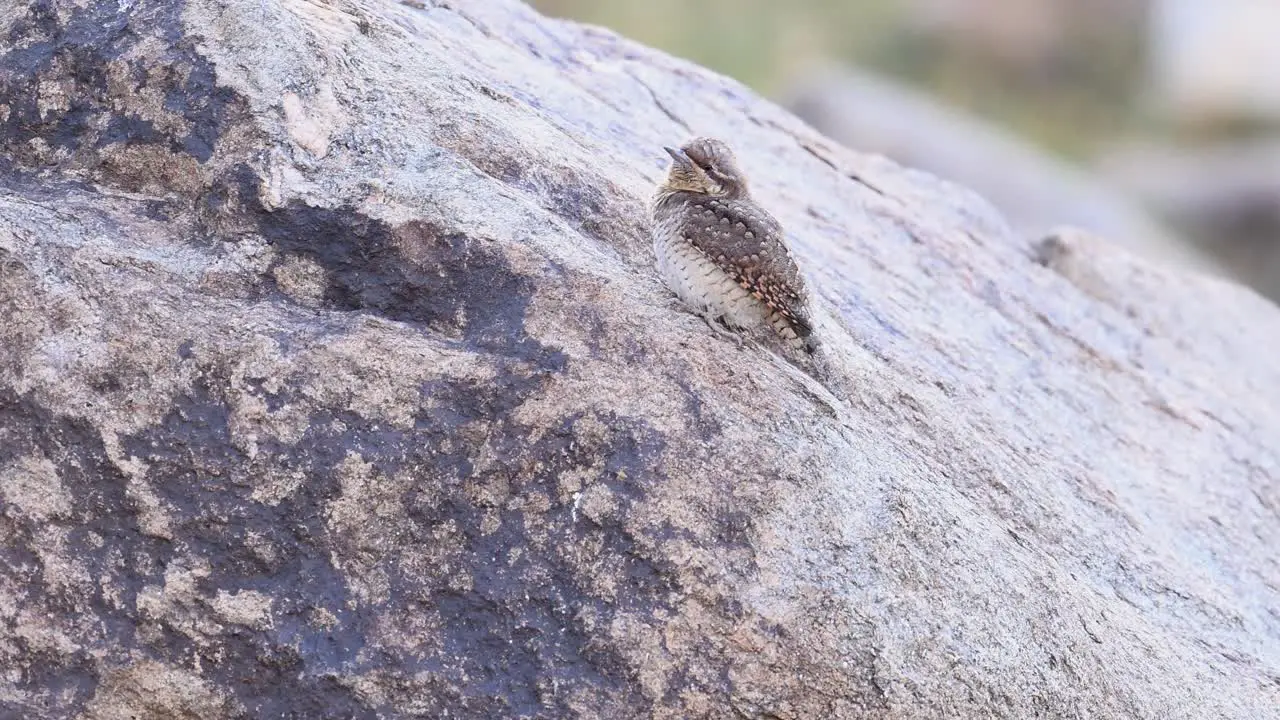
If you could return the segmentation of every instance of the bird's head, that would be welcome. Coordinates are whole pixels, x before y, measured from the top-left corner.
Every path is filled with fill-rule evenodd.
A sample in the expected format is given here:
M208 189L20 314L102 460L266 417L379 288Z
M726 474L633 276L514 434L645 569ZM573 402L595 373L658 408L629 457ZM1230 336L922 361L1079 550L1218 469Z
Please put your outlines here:
M672 157L672 164L662 187L669 192L683 191L721 197L744 197L747 193L747 184L745 176L738 166L733 151L723 142L713 138L700 137L688 141L678 149L667 147L663 149Z

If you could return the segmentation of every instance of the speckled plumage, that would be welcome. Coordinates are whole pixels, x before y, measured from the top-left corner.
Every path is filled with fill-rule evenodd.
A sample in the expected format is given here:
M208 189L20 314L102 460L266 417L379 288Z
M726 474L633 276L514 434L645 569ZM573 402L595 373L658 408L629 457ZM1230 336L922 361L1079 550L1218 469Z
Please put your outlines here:
M771 327L789 348L811 352L813 346L808 294L804 277L786 245L782 227L774 217L749 196L746 180L728 146L716 139L696 138L677 150L666 148L673 160L671 170L655 196L652 204L654 245L659 271L668 287L686 304L709 321L719 320L731 328L749 330L759 327Z

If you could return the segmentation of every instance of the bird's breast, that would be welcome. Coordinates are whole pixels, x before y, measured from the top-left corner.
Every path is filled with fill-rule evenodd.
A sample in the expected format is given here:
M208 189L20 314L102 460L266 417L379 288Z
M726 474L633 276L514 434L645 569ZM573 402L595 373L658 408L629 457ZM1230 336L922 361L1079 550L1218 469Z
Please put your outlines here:
M738 284L727 271L719 266L690 242L679 235L676 228L660 222L655 229L654 246L658 269L666 285L687 305L696 312L712 318L721 317L727 324L737 327L753 327L766 322L769 314L767 307Z

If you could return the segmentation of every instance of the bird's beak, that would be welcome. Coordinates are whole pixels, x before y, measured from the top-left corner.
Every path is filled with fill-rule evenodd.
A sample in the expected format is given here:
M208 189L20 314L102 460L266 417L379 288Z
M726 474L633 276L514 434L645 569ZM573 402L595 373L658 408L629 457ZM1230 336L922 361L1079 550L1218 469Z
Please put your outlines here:
M675 149L668 147L663 148L677 163L686 164L690 162L688 157L683 150Z

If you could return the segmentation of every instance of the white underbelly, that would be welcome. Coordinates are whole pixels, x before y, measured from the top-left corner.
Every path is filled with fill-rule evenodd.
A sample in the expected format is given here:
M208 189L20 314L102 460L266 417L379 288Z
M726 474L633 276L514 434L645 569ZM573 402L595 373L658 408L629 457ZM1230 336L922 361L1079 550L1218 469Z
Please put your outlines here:
M722 318L727 325L740 328L752 328L767 327L769 314L765 305L743 288L704 254L690 244L679 239L672 241L666 233L658 233L654 241L658 269L665 283L681 300L696 312L711 319Z

